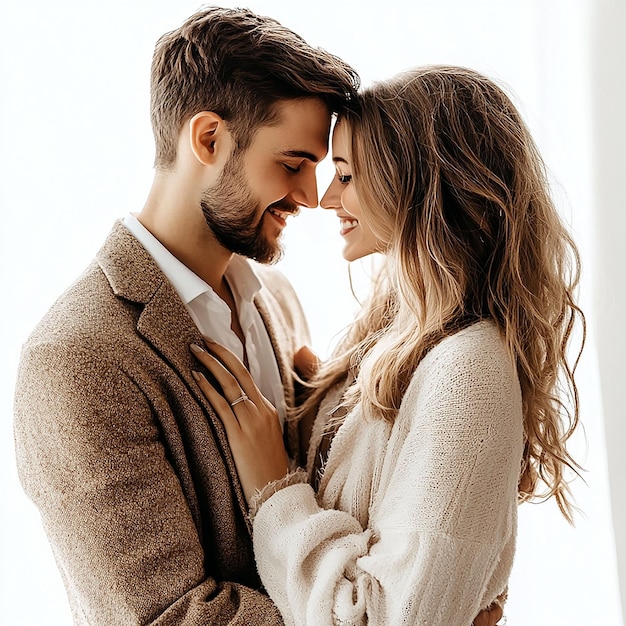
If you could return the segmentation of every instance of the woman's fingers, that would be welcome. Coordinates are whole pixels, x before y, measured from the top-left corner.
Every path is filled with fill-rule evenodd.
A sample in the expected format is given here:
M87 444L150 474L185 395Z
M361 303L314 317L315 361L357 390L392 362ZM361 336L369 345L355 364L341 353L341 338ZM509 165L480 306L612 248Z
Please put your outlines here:
M223 423L247 503L256 490L261 488L271 481L282 478L288 472L288 460L283 441L282 428L275 408L261 396L264 403L258 406L249 400L235 402L236 398L229 401L210 384L202 373L193 371L193 375L199 387ZM215 358L208 355L200 359L213 372L218 370L210 360Z
M503 611L501 607L495 604L490 607L480 612L476 617L473 622L473 626L497 626L497 622L501 619L503 615Z
M205 337L205 343L208 351L226 371L233 376L244 393L257 405L261 403L262 394L256 385L249 371L237 356L225 347ZM236 399L233 396L232 400Z
M205 396L223 423L229 438L234 434L232 429L239 428L239 423L227 400L212 386L201 372L191 371L194 378Z
M196 344L191 344L190 348L199 361L204 364L214 377L222 388L223 396L239 419L243 416L239 410L244 406L256 415L260 415L263 419L271 421L278 420L278 415L276 409L270 401L265 398L256 385L251 375L241 361L231 352L226 348L207 339L207 347L217 355L215 356Z
M294 354L294 363L295 369L299 376L305 380L308 380L316 374L320 364L319 357L307 346L303 346Z
M228 403L233 402L241 397L243 386L239 381L236 375L230 372L228 368L219 360L200 346L196 344L192 344L191 349L200 362L208 369L218 382ZM254 393L248 382L246 386L255 398ZM244 388L243 393L250 395Z

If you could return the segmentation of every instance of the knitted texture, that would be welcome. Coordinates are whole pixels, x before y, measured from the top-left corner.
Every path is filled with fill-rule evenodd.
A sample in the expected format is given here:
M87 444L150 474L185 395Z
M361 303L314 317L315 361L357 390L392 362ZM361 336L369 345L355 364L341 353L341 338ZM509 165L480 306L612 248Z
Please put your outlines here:
M249 518L252 523L257 512L263 503L278 491L289 486L308 482L308 477L306 471L300 468L294 470L287 473L283 478L272 481L266 485L261 489L256 489L251 498L249 504Z
M523 427L521 394L515 368L495 324L483 321L445 339L426 356L415 371L394 423L364 419L357 408L350 412L334 437L317 496L308 484L284 487L261 505L254 522L254 550L261 579L288 625L402 625L469 626L480 609L489 605L506 586L513 562L517 515L517 487L523 447ZM321 411L318 420L328 419Z

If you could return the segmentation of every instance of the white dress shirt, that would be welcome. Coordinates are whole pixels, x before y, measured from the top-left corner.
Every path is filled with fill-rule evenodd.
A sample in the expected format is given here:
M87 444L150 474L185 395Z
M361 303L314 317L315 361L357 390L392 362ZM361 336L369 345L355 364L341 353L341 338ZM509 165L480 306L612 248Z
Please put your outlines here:
M131 214L127 214L122 222L149 253L175 289L186 307L191 317L202 334L225 346L244 361L244 347L236 333L231 329L231 310L209 285L180 261ZM235 254L228 266L225 276L234 297L242 330L244 335L249 370L261 392L277 408L282 424L286 410L282 383L273 349L265 326L253 300L262 286L248 260Z

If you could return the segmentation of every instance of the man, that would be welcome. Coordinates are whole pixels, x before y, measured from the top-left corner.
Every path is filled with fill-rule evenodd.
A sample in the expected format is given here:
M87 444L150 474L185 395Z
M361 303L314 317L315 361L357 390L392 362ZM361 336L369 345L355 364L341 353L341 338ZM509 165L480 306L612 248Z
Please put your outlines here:
M295 350L307 342L307 326L291 286L275 272L251 267L245 256L267 264L280 254L279 238L289 215L318 204L315 167L326 156L331 114L350 104L356 93L359 78L351 68L328 53L313 48L273 20L242 10L212 8L199 12L157 42L152 66L151 113L156 145L155 179L143 211L116 224L93 263L55 304L25 344L17 382L15 424L17 462L23 487L38 507L67 590L76 624L121 624L282 624L278 611L260 588L254 564L247 510L223 428L194 382L191 371L199 367L188 347L206 335L232 347L249 366L258 384L283 414L295 394L291 372ZM286 434L294 456L298 446L294 431Z
M262 391L283 414L295 398L291 372L296 350L308 342L306 322L290 285L279 274L250 264L245 257L267 264L280 255L279 238L289 215L317 204L315 166L326 155L331 113L340 112L355 99L359 78L349 66L327 53L313 48L273 20L242 10L210 8L193 15L178 29L162 37L156 45L152 66L151 113L156 146L155 179L142 212L116 223L95 260L50 310L24 345L16 389L15 426L17 462L23 487L38 507L65 584L76 624L234 625L282 624L278 611L261 589L255 568L246 505L223 428L197 387L191 372L199 367L188 348L206 335L228 346L245 362ZM290 452L297 457L298 443L296 429L285 428Z

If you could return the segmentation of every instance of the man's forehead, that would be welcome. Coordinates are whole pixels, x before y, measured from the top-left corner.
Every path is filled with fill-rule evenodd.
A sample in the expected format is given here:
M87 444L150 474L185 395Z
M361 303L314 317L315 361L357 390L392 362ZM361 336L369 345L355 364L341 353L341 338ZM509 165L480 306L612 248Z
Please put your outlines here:
M294 158L303 158L316 163L324 158L328 150L328 144L331 120L330 112L324 103L318 99L310 98L283 102L278 104L277 116L273 122L258 129L255 139L261 143L271 144L272 151L282 156Z

